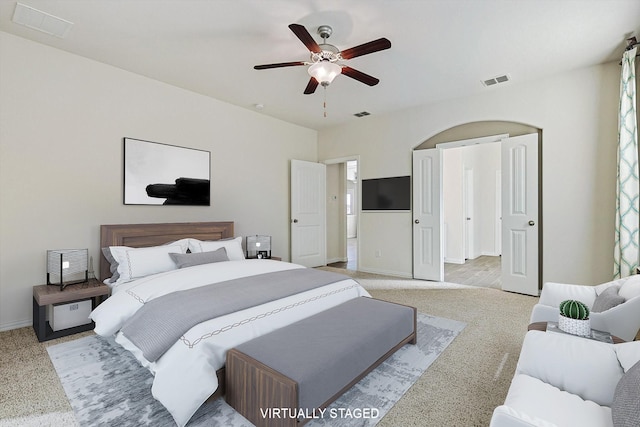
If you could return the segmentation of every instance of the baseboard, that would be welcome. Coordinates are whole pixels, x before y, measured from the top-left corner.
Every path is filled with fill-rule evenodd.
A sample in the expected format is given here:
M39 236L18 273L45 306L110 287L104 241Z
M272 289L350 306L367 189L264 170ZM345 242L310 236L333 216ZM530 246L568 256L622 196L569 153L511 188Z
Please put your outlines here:
M359 271L367 273L384 275L404 278L408 278L412 279L413 278L412 274L402 273L404 272L390 271L385 270L373 269L363 268L359 267L358 270Z
M33 325L33 321L34 320L30 319L29 320L25 320L21 321L13 322L2 324L0 324L0 332L5 331L22 328L25 327L29 327Z
M494 257L502 255L500 253L492 252L481 252L479 256L490 256Z
M489 256L494 257L502 255L491 252L481 252L478 254L474 254L474 256L470 257L469 260L473 260L481 256ZM445 257L444 260L445 263L458 264L465 264L467 260L463 259L449 258Z

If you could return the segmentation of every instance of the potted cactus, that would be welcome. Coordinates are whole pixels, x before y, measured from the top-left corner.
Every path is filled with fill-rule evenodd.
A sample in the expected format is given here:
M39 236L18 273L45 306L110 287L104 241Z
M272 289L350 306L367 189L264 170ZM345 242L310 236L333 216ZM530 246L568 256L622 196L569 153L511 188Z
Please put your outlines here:
M591 332L589 316L589 308L582 302L575 300L565 300L560 303L559 308L560 313L559 318L558 327L565 332L581 336L590 336Z

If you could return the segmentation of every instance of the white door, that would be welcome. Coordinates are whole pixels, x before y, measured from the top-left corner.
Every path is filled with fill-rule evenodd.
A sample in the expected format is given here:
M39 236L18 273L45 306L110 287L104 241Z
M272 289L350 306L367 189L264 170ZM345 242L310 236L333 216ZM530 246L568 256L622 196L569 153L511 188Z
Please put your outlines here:
M539 287L538 254L538 235L539 231L538 216L538 134L530 134L503 140L501 153L502 161L502 255L502 290L537 296Z
M465 229L464 252L465 260L476 258L474 244L475 246L474 237L475 232L474 221L474 173L473 169L464 169L464 184L463 184L464 200Z
M496 205L495 206L495 248L494 255L498 256L502 254L502 189L502 177L501 170L496 171L495 184Z
M324 164L297 160L291 160L291 262L310 267L314 267L326 265L326 167Z
M413 152L413 217L414 221L413 228L413 276L417 279L440 281L444 281L444 255L441 236L443 228L441 181L441 149L429 149L427 150L417 150Z

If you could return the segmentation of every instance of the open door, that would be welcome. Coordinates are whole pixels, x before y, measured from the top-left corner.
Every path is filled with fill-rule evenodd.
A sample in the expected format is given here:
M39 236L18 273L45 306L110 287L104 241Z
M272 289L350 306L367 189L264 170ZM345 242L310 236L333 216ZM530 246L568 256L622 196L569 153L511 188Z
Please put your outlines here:
M496 186L500 185L501 213L496 219L497 229L495 234L502 239L497 248L497 253L502 253L502 290L539 296L539 205L538 133L510 138L504 135L475 139L473 143L477 143L482 139L492 139L488 142L501 141L501 172L496 174ZM444 281L444 258L442 236L443 225L442 206L442 164L441 149L456 147L467 141L457 141L452 143L438 144L451 146L432 149L413 151L413 256L414 260L413 275L417 279Z
M539 263L538 242L539 238L538 209L538 134L528 134L503 140L502 145L502 255L502 290L537 296L539 295Z
M414 218L413 231L413 276L417 279L440 281L444 281L444 256L441 235L443 227L441 183L441 150L437 149L428 149L413 151L413 214Z
M291 262L309 267L326 266L326 168L325 164L296 160L291 160Z

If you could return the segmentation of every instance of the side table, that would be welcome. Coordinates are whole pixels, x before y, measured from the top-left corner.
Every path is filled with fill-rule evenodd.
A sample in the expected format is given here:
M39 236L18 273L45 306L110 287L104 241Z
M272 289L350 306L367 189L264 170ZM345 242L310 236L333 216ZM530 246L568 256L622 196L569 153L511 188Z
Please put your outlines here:
M77 333L93 329L95 325L93 322L57 331L53 331L49 323L46 319L46 307L53 304L68 303L92 299L92 310L107 298L110 293L110 288L106 285L95 279L90 279L88 282L79 284L69 285L61 292L59 286L49 285L39 285L33 287L33 327L39 341L41 342Z
M528 331L534 330L543 331L543 332L547 331L547 323L549 322L535 322L528 325ZM624 343L625 341L617 336L611 335L612 340L614 344Z

